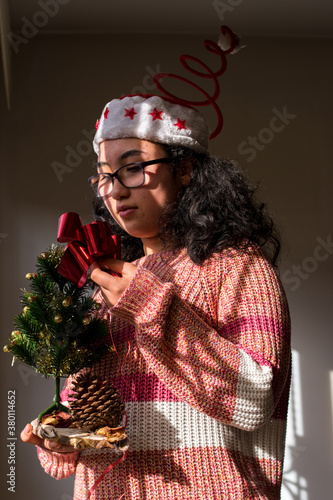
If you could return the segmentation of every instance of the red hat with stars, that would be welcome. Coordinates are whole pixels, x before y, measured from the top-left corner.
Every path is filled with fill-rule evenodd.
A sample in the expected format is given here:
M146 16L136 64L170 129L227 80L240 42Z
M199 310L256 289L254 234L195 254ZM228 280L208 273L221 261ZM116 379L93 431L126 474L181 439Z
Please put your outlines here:
M158 73L154 78L155 85L164 95L163 97L154 95L142 94L130 95L111 100L104 108L101 117L96 124L97 131L94 138L93 144L95 152L99 155L99 144L106 140L125 138L136 138L169 145L184 146L200 153L208 153L208 140L216 137L223 127L223 119L222 114L216 102L220 92L219 84L217 78L223 75L227 66L226 55L231 54L239 50L239 39L227 26L221 26L221 33L218 43L206 39L204 43L206 49L220 58L220 67L215 71L211 70L205 63L190 55L181 55L180 60L185 69L198 77L211 79L214 83L214 90L211 95L195 83L181 76L169 73ZM194 101L177 97L166 90L160 81L166 78L173 78L190 85L203 94L204 99ZM211 105L217 113L217 125L212 134L202 114L197 111L196 107ZM203 72L191 67L188 61L192 62L203 67Z

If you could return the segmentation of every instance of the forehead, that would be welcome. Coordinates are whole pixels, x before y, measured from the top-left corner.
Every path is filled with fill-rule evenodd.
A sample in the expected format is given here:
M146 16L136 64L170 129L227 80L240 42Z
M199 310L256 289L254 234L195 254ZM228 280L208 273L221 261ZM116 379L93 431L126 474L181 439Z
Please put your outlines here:
M161 145L148 141L135 138L126 138L122 139L118 139L104 141L100 144L98 161L102 161L116 163L126 160L133 161L138 161L150 159L154 159L156 154L164 153L163 147Z

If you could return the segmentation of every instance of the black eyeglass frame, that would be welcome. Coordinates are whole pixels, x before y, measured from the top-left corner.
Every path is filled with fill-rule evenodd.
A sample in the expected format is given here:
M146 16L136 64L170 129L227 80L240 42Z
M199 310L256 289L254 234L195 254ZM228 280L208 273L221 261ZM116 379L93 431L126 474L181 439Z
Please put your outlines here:
M114 183L114 179L117 179L120 184L124 187L128 189L134 189L141 186L145 183L145 167L151 165L159 163L170 163L170 158L159 158L161 159L152 160L141 162L134 162L124 165L117 169L114 173L104 172L95 174L88 179L89 184L95 193L99 198L103 198L107 196L111 193ZM134 186L127 186L123 183L119 177L118 172L122 169L126 167L133 166L139 166L143 174L143 182L138 185ZM109 177L111 181L111 185L112 187L110 192L102 196L98 194L97 190L92 185L92 180L100 175L105 175ZM108 165L106 162L98 162L96 166L102 166L103 164Z

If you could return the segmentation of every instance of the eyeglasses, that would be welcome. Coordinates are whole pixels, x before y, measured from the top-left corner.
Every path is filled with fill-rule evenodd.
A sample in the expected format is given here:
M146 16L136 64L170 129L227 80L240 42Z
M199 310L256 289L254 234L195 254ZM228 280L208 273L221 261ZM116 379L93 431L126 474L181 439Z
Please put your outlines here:
M114 178L118 180L123 187L128 188L137 188L145 183L145 166L161 163L170 163L169 158L163 158L161 159L152 160L144 162L137 162L128 164L121 167L113 173L104 172L93 175L87 180L98 197L104 197L110 194L113 188L114 182Z

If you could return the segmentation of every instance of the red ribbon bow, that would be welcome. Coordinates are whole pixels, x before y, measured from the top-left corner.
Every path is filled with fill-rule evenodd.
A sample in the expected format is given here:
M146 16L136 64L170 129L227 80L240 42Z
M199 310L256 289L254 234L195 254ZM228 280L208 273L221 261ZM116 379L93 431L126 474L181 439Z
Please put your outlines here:
M63 276L69 279L81 287L85 284L89 267L98 257L105 256L110 256L116 259L120 259L120 236L114 235L108 222L98 221L83 226L80 218L77 213L69 212L64 214L59 218L58 235L57 239L59 243L68 243L58 269L58 272Z

